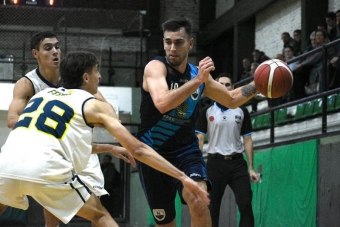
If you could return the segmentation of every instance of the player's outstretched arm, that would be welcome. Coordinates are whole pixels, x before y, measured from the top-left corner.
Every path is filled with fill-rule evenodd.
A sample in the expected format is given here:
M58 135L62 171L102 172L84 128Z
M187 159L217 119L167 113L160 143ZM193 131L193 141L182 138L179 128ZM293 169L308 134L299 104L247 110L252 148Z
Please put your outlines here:
M90 124L100 124L104 126L109 132L112 135L119 141L121 145L131 152L134 157L138 160L150 166L155 169L173 177L181 181L188 191L193 194L196 198L199 197L207 204L209 203L208 193L201 188L198 183L194 181L162 157L155 151L150 147L135 138L131 134L119 121L114 115L114 111L110 104L91 99L86 102L84 106L84 112L86 120Z
M136 167L136 163L135 160L132 155L128 150L123 147L109 144L98 144L94 143L93 145L92 143L92 153L96 154L101 153L110 153L116 157L121 159L128 163L130 163L134 168Z
M20 115L24 109L27 104L29 100L34 94L34 92L33 87L31 83L27 78L24 77L19 80L16 83L13 90L13 98L10 104L7 117L7 127L12 129L18 120Z
M206 83L206 86L204 92L205 95L223 105L230 108L235 108L242 105L243 104L255 96L258 92L255 86L255 85L254 81L248 84L230 91L227 88L216 81L211 77L210 76Z

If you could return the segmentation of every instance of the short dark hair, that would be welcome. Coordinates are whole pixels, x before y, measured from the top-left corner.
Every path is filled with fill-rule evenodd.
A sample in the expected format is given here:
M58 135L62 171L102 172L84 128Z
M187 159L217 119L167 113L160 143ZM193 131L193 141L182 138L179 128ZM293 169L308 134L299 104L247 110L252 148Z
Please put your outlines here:
M172 18L163 23L162 26L163 33L166 31L173 31L173 32L177 31L181 28L184 28L188 36L191 34L192 25L192 21L188 18Z
M325 18L329 18L333 20L337 19L336 18L336 13L332 12L328 12L325 17Z
M35 49L38 50L39 50L39 46L42 41L46 38L57 38L56 34L52 32L48 31L43 31L35 34L31 37L31 44L30 42L31 50Z
M287 35L285 36L291 37L289 33L287 32L283 32L282 35Z
M293 31L293 33L297 33L301 34L301 29L297 29Z
M67 54L65 58L61 61L60 66L61 87L62 86L68 89L77 89L81 87L83 83L83 79L82 77L84 73L90 73L92 69L92 67L96 65L99 62L97 58L94 53L82 51L77 51L79 52L71 52Z
M226 77L230 79L231 84L233 84L232 78L231 74L227 73L220 73L216 78L215 80L217 81L222 77Z
M284 49L289 48L294 54L294 48L292 46L288 45L289 46L284 47Z

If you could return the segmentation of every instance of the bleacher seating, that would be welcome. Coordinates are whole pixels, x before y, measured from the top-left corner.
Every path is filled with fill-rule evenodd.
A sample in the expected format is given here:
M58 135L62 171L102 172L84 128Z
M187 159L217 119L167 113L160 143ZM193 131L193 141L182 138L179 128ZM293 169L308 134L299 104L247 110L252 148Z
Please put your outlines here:
M274 112L274 126L278 126L291 123L291 122L295 122L314 117L321 115L322 111L322 97L314 100L299 104L295 107L295 113L292 117L288 111L289 108L282 108ZM256 130L265 129L270 127L270 113L267 113L253 117L252 116L252 121L253 129ZM335 112L340 110L340 93L338 94L332 94L327 97L327 112Z

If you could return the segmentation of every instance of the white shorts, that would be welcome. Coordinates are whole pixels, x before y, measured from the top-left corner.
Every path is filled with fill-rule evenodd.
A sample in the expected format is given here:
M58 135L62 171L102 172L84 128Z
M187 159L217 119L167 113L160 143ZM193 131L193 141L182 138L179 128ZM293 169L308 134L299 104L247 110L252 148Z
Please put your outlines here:
M104 178L100 165L99 159L97 154L92 154L85 169L80 173L78 174L81 180L96 196L100 197L100 196L108 194L108 193L104 188Z
M12 179L0 177L0 203L13 207L25 210L27 210L29 205L27 195L30 196L64 223L67 224L77 213L80 209L91 196L91 191L83 184L79 180L77 176L73 180L67 183L53 184L43 184L34 182Z

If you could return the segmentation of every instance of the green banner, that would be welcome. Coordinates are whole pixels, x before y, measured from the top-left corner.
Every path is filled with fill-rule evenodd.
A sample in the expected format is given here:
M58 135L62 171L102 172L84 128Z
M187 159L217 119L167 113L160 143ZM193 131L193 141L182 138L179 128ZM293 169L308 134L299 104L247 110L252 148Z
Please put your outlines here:
M296 144L284 146L256 152L254 158L255 170L262 166L262 182L252 184L253 196L253 208L255 219L255 226L260 227L316 227L317 193L317 162L318 140L313 140Z

